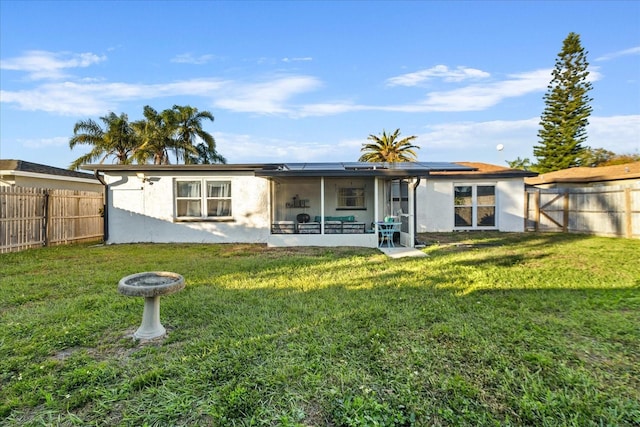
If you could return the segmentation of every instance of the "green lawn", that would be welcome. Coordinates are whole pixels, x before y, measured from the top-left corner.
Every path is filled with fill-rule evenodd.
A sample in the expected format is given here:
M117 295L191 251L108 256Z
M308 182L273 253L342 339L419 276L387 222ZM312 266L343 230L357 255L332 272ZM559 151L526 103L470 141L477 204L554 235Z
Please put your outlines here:
M204 425L353 426L640 425L640 241L560 234L461 233L424 235L426 258L389 259L376 250L349 248L268 248L257 245L139 245L54 247L0 255L0 425ZM140 343L130 337L141 321L143 299L119 295L116 283L126 275L151 270L173 271L185 276L186 289L161 299L161 319L169 334L163 341Z

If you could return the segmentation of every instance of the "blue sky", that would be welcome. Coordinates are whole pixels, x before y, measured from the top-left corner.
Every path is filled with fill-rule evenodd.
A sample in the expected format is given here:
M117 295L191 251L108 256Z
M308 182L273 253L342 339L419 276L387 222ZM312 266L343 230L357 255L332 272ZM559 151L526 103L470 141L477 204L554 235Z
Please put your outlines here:
M205 122L205 129L216 138L218 150L231 163L274 162L357 161L368 135L400 129L403 136L416 135L420 161L476 161L506 165L505 161L532 156L550 74L565 37L571 32L579 34L589 62L594 89L587 145L620 153L640 153L640 1L448 1L279 1L173 1L0 1L0 158L20 159L64 168L89 149L80 146L71 151L68 146L75 122L114 113L127 113L131 121L141 119L144 105L160 110L181 104L212 112L215 122Z

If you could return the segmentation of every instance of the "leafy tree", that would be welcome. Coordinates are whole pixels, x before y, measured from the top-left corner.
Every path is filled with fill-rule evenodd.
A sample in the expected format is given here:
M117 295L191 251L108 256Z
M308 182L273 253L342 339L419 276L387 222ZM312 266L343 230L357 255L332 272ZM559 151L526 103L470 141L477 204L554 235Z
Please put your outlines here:
M584 151L581 157L581 166L592 167L616 165L640 161L640 154L617 154L611 151L601 148L594 149L587 147Z
M510 168L523 170L530 171L534 170L536 165L535 165L531 163L529 158L526 158L522 159L519 157L515 160L511 161L507 161L507 165L508 164Z
M580 165L580 156L583 150L582 144L587 138L586 128L592 109L589 103L593 100L587 94L593 87L587 79L589 74L586 53L581 45L579 35L571 32L563 43L563 47L556 60L551 80L544 98L546 106L540 121L541 129L537 132L541 144L534 146L534 154L538 160L537 171L541 173L574 167Z
M590 147L585 147L580 156L580 166L587 167L594 167L609 166L636 162L640 161L640 153L630 154L617 154L609 150L601 148L594 149ZM538 172L537 165L530 162L529 158L522 159L519 157L512 161L507 161L507 164L512 168Z
M411 144L411 141L415 140L418 136L411 136L400 139L400 130L396 129L394 133L388 134L383 130L382 136L370 135L367 139L373 142L363 144L361 151L364 152L358 160L362 162L387 162L391 163L400 162L409 162L418 160L414 149L419 149L420 147Z
M611 151L600 148L594 149L590 147L585 147L580 154L579 158L579 162L580 166L589 167L594 167L601 166L607 163L614 158L615 154Z
M73 149L76 145L83 144L94 146L89 152L72 162L69 168L73 170L79 169L82 164L92 163L99 159L102 164L107 158L111 156L115 157L115 162L121 164L127 164L132 162L132 155L135 151L138 144L133 130L128 120L128 116L124 113L119 116L112 112L107 115L99 118L104 125L104 128L92 119L78 121L74 127L74 136L70 139L69 144L70 149Z
M634 154L616 154L606 161L602 166L606 166L622 164L630 163L635 162L640 162L640 156L639 152Z

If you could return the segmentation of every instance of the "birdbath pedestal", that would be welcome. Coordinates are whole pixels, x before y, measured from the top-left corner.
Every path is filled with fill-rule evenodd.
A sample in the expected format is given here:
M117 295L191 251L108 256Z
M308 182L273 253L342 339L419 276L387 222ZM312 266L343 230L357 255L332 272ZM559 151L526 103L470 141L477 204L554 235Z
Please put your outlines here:
M166 335L166 330L160 322L160 296L175 293L185 288L184 279L181 275L170 272L144 272L127 276L121 279L118 285L118 290L121 294L129 296L141 296L145 298L142 322L140 326L134 334L134 337L140 339L152 339Z

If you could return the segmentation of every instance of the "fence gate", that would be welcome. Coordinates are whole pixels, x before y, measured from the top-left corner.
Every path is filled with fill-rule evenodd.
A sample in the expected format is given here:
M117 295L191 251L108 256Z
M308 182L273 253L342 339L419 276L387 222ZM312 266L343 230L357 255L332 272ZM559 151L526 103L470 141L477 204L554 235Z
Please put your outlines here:
M571 232L610 236L634 238L640 238L640 186L634 187L609 186L596 188L542 189L536 188L527 190L525 194L525 229L529 231Z

